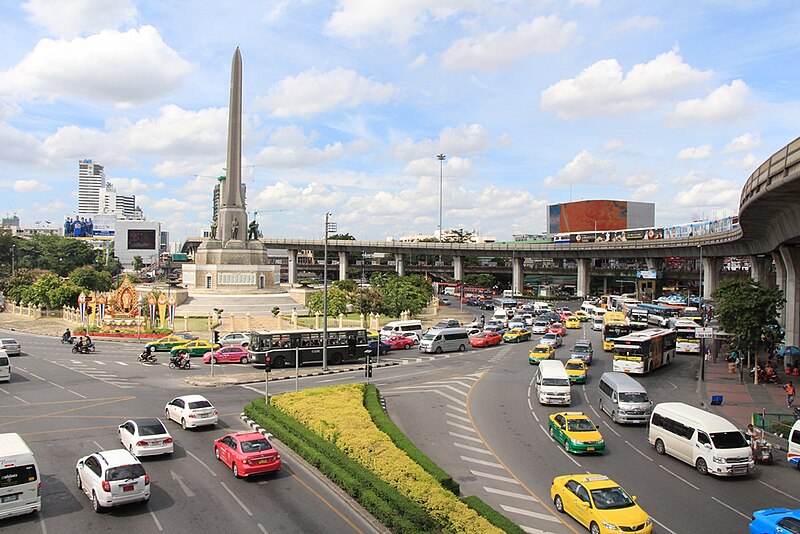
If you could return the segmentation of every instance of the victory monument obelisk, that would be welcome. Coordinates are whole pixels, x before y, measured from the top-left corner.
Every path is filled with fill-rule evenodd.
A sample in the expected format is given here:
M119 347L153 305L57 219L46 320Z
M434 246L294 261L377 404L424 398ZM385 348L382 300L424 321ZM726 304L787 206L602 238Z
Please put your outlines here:
M257 225L249 224L241 175L242 140L242 62L240 50L237 46L232 62L228 130L226 175L219 178L219 194L215 204L215 215L212 224L210 237L200 244L195 255L195 265L183 265L183 282L195 292L251 293L274 292L280 276L279 266L267 264L268 259L266 246L258 240Z

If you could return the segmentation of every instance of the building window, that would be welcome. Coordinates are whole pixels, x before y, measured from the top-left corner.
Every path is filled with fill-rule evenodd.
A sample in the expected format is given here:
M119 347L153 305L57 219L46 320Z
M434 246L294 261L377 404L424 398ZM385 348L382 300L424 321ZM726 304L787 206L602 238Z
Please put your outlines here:
M207 277L206 275L206 287L207 289L211 289L212 287L212 278L209 274Z

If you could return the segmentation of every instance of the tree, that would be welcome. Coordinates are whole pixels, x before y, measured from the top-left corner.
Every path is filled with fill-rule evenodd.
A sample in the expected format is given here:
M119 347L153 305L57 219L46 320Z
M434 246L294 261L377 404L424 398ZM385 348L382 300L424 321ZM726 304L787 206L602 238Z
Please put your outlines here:
M432 294L432 290L429 283L422 277L418 276L402 277L393 276L387 278L385 282L380 288L381 293L383 297L383 308L386 313L395 316L399 316L403 311L408 310L413 314L419 313L428 303ZM418 279L422 280L426 286L420 284Z
M138 271L142 269L144 265L143 260L141 256L138 255L133 257L132 266L133 270Z
M80 267L72 271L69 275L69 280L75 285L90 291L109 291L112 287L112 277L110 273L106 271L99 271L92 267L87 266L85 267Z
M24 299L33 304L46 307L48 309L58 307L59 294L61 287L64 283L58 275L51 273L47 273L38 278L24 293Z
M352 235L348 233L343 233L345 234L333 234L329 236L328 237L329 240L356 240L356 238L352 236Z
M754 353L757 358L759 353L772 354L780 342L777 325L778 313L785 303L782 293L777 287L772 286L766 287L748 278L749 279L730 279L722 282L718 288L712 295L716 302L715 315L722 329L733 336L730 347L742 353L747 353L749 366L749 355Z
M355 281L348 279L340 280L334 281L332 285L346 292L351 293L356 291L357 285Z
M328 296L327 309L328 315L339 315L347 312L347 305L350 300L348 293L336 287L330 287L328 290ZM310 312L314 313L319 312L323 312L324 304L324 291L315 291L309 298L307 304Z
M475 286L479 287L492 288L496 284L496 280L494 276L490 274L469 274L464 276L464 283L468 286Z
M39 269L45 269L64 277L73 270L78 267L94 264L95 253L87 243L71 238L49 235L35 235L28 239L21 239L16 242L15 264L20 268Z

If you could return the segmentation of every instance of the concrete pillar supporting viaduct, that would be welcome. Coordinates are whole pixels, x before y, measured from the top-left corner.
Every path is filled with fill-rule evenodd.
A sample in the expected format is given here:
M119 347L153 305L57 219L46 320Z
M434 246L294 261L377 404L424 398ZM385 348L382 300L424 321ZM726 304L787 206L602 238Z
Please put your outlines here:
M454 256L453 259L454 275L454 279L459 281L463 280L464 272L464 260L463 256Z
M784 326L786 335L785 340L786 345L796 346L800 341L800 248L789 246L781 246L779 250L785 269L785 293L786 303L784 315Z
M348 275L349 265L349 256L348 252L341 251L338 253L339 261L339 280L346 280Z
M395 262L395 266L398 276L405 276L405 263L404 259L406 254L400 253L394 253Z
M590 264L591 260L588 258L581 258L577 260L577 277L576 292L577 296L582 297L588 296L590 291Z
M756 282L764 286L772 285L772 272L771 274L772 258L770 255L760 255L758 256L750 256L751 274L751 278Z
M297 283L297 278L298 272L297 263L298 251L290 249L288 251L288 283L293 284Z
M781 292L785 295L786 281L786 269L783 258L780 252L773 252L772 257L775 264L776 272L776 285ZM786 324L785 322L786 314L785 308L782 308L779 313L778 320L780 325L785 328Z
M514 295L521 294L523 293L524 277L524 258L520 257L512 257L512 291Z
M664 261L660 258L646 258L646 265L649 270L656 270L660 271L663 267Z
M703 300L711 299L711 295L717 288L724 258L706 257L702 257L703 277Z

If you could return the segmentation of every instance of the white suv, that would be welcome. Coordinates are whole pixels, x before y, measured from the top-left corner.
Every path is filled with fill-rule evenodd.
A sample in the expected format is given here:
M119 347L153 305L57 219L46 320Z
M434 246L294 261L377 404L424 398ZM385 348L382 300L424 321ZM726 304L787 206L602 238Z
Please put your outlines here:
M238 332L233 332L225 335L220 338L219 342L221 346L230 345L238 345L246 348L250 344L250 339L249 334Z
M76 464L76 484L91 500L94 511L98 513L103 512L105 508L141 501L147 502L150 498L151 490L149 476L137 458L124 449L97 452L82 458Z

